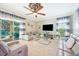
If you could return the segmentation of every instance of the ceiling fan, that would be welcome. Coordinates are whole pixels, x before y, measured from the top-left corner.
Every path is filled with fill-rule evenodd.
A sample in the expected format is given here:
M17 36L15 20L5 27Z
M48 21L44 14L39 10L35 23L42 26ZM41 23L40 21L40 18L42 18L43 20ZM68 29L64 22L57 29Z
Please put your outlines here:
M47 14L37 12L39 11L44 7L39 3L29 3L28 7L30 8L28 8L25 6L23 7L30 11L32 12L28 14L25 15L29 15L33 14L37 19L37 14L45 16Z

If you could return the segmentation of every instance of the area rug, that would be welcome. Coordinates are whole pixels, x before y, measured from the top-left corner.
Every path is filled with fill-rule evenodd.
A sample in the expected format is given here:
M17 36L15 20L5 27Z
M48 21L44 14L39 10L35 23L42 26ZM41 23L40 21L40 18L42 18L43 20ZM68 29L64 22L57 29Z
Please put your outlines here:
M51 42L52 41L41 39L37 41L41 44L48 45L51 43Z

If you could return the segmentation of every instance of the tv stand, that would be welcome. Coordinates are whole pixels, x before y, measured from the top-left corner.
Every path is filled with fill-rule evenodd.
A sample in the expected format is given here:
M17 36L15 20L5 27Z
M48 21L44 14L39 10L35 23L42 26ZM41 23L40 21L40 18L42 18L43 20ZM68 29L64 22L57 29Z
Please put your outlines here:
M48 40L48 32L46 31L45 35L44 33L45 39L46 40Z
M47 39L48 41L48 37L49 38L53 39L53 35L48 33L47 30L44 35L46 41Z

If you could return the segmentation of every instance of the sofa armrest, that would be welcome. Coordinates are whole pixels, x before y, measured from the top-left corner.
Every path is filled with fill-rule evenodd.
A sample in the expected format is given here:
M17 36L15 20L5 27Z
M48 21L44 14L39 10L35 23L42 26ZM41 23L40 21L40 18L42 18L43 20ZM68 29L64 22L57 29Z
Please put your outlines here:
M59 50L63 50L61 51L66 52L70 54L71 54L75 53L71 50L71 52L67 50L61 49L59 47Z
M27 45L23 45L25 46L19 46L19 47L12 50L11 50L10 54L7 55L12 56L27 56L28 54L28 49Z
M20 41L17 40L13 41L7 42L7 45L10 46L16 44L20 43L18 42Z
M73 50L69 49L64 49L58 48L59 51L61 51L61 55L66 56L71 56L75 54Z

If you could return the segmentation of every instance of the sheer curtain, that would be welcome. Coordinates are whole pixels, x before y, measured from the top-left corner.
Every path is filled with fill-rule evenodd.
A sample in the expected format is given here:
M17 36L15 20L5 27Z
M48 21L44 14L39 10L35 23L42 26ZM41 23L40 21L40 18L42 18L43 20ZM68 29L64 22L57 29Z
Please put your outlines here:
M77 35L79 35L79 9L77 9L77 10L73 15L73 33Z

